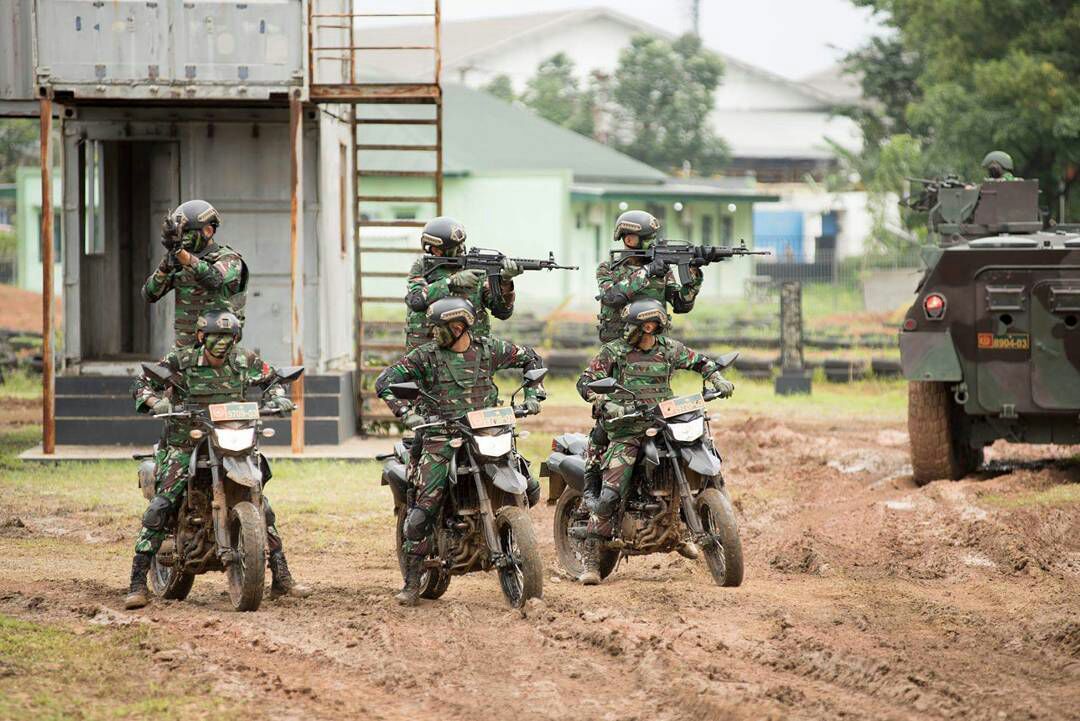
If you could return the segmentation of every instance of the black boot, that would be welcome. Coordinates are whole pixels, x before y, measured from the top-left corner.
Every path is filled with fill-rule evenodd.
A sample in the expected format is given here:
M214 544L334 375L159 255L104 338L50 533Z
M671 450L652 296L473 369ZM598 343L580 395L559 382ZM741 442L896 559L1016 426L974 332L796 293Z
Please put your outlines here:
M599 467L594 467L590 466L586 470L583 481L583 502L585 507L590 513L594 511L596 503L602 483L601 471Z
M139 552L134 555L131 572L129 591L124 600L124 606L128 611L146 606L149 602L149 592L147 586L147 575L151 564L152 554Z
M590 586L599 584L601 580L599 569L599 564L600 540L595 536L590 536L585 540L582 559L584 570L578 580L584 585Z
M271 599L286 595L299 598L305 598L311 595L312 591L309 587L297 583L291 575L283 550L279 549L270 553L269 562L272 576L271 593Z
M423 557L407 553L404 585L402 590L395 594L395 598L402 606L415 606L419 603L421 579L423 572Z

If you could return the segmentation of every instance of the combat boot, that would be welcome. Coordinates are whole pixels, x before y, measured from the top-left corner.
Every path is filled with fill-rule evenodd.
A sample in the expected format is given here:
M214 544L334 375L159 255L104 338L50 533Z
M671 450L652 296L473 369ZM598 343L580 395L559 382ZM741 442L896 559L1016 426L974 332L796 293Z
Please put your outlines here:
M403 588L394 597L400 605L412 607L418 605L420 596L420 589L423 570L423 557L417 555L407 554L406 559L406 568Z
M129 590L124 600L124 609L131 610L141 608L149 604L149 592L147 586L147 575L151 564L152 554L140 552L135 554L132 565Z
M599 540L595 537L588 537L585 542L582 559L584 570L578 580L584 585L589 586L598 585L601 580L599 569Z
M698 546L692 541L687 540L680 543L676 549L677 553L685 558L692 560L698 560L700 553Z
M312 591L309 587L298 583L292 578L283 550L272 551L269 557L269 564L272 576L271 591L270 598L276 598L286 595L298 598L305 598L311 595Z

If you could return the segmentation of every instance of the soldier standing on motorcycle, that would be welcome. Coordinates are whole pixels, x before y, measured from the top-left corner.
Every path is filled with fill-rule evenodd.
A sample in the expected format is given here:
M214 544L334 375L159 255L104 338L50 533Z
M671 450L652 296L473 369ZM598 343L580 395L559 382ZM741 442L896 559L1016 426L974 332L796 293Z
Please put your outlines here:
M689 270L693 280L685 286L677 283L674 273L663 261L654 261L646 264L642 259L629 258L613 267L611 259L599 264L596 275L600 293L599 336L603 344L623 338L625 323L621 314L628 304L639 299L650 298L659 302L664 310L670 304L674 313L687 313L692 310L703 279L702 271L694 266ZM621 214L616 221L614 240L621 240L628 249L647 250L654 244L661 228L660 220L644 210L630 210ZM585 456L586 467L585 484L587 496L598 494L601 483L601 462L609 442L601 416L594 413L595 424L590 434Z
M174 405L219 403L244 400L248 386L268 385L275 378L274 369L255 354L237 345L241 335L241 322L232 312L214 310L206 312L198 318L195 345L170 352L161 362L178 376L180 382L167 390L147 373L135 380L133 391L137 412L160 414L171 413ZM190 428L182 420L170 419L166 421L165 441L155 454L155 494L143 516L141 532L135 546L129 592L125 598L125 608L132 609L148 604L147 574L153 558L165 537L168 521L178 507L187 485L189 465L196 443L189 435ZM295 582L288 568L273 511L264 495L272 595L309 596L310 589ZM280 385L270 385L264 391L263 404L287 414L296 408Z
M217 243L215 238L221 217L207 201L189 200L167 215L162 225L162 242L167 250L166 256L144 284L141 292L148 302L155 303L173 289L176 293L174 318L175 348L190 346L195 340L197 318L205 311L212 309L233 311L243 322L248 272L241 255L230 247Z
M635 301L623 307L621 318L625 325L623 339L605 343L576 383L579 394L594 406L594 413L611 441L601 461L603 483L598 496L590 502L590 517L583 561L584 572L579 580L586 585L599 584L599 543L613 534L613 521L621 500L627 493L642 440L651 420L647 418L622 418L635 412L637 401L653 405L674 396L670 386L671 375L678 369L697 371L722 397L729 397L735 386L721 375L718 364L706 355L688 348L680 342L662 334L670 319L661 301L649 298ZM636 395L620 390L606 396L594 394L587 387L589 383L610 376ZM678 550L684 555L696 558L696 550L686 544Z
M498 390L494 382L494 372L515 367L525 371L544 367L543 361L533 349L494 338L472 335L471 330L476 322L476 314L472 303L466 298L450 297L436 301L427 308L427 321L433 326L435 340L411 351L380 374L376 382L376 392L409 429L426 423L422 410L442 415L459 415L498 404ZM403 605L414 606L418 603L423 559L429 552L433 528L446 492L450 468L456 450L449 437L429 431L423 438L419 466L417 495L404 524L404 549L407 555L404 588L394 597ZM409 404L395 398L390 389L391 384L413 381L439 404L437 408L429 408L430 400ZM542 389L525 387L524 404L529 414L539 413ZM540 493L537 483L528 490L530 501Z

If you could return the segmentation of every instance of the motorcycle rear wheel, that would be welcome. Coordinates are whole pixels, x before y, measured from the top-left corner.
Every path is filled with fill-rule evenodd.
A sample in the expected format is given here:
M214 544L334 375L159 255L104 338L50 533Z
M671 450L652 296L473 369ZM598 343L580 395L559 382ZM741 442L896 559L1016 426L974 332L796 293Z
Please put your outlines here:
M447 590L450 584L451 577L449 573L441 569L426 569L421 577L420 590L420 597L431 600L439 599ZM403 526L408 510L406 506L402 505L397 514L395 529L395 545L399 568L404 580L406 556L403 547L404 540Z
M584 570L582 558L584 551L584 540L570 537L569 530L571 522L580 511L583 500L582 493L568 485L559 498L556 506L553 527L555 544L560 565L569 574L576 578L580 577ZM601 579L608 577L615 569L619 560L619 551L602 547L599 553L599 572Z
M158 563L156 553L151 562L149 576L150 586L155 595L163 599L176 600L184 600L189 594L192 588L195 576L191 573L179 572L175 566L166 566Z
M696 508L705 532L715 537L720 545L708 544L702 549L705 560L716 584L721 586L734 587L741 585L743 578L743 559L740 538L735 514L727 495L716 488L708 488L700 492L696 500Z
M521 608L531 598L542 598L543 568L535 533L528 512L516 506L504 506L496 512L495 525L500 546L499 550L502 554L512 556L517 562L498 569L500 584L504 595L512 607Z
M226 571L228 579L229 595L235 610L243 612L257 610L261 603L264 591L265 573L267 564L265 516L251 503L244 501L236 504L230 511L229 524L230 541L236 556Z

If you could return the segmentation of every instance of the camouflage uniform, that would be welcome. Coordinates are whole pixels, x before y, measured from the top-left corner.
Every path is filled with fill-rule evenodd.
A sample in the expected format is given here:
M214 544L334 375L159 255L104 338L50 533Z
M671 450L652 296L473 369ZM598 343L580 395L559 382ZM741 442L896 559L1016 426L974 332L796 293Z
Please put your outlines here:
M589 383L607 377L614 377L623 386L634 391L638 400L650 404L671 398L670 378L673 372L680 369L695 371L706 377L721 369L709 356L688 348L678 340L659 334L654 346L645 352L621 339L604 344L578 380L577 389L582 398L599 406L607 400L625 404L633 402L629 394L621 390L601 397L586 388ZM650 418L608 419L601 416L602 426L611 441L602 459L603 485L617 491L621 499L626 497L644 432L653 424ZM611 521L613 517L599 518L594 514L590 519L590 533L607 537L612 533Z
M624 324L620 317L622 307L632 301L644 298L652 298L672 307L674 313L687 313L691 311L702 284L703 277L699 269L691 267L692 281L686 285L679 285L676 281L674 272L669 268L665 276L649 276L640 258L630 258L613 268L610 261L603 261L597 268L596 277L600 292L599 337L604 343L623 338Z
M435 268L425 277L423 273L423 258L415 261L409 273L406 303L408 309L406 321L406 341L407 351L411 351L431 341L431 324L426 317L425 310L432 302L455 295L466 298L473 304L477 319L471 330L474 336L490 336L490 318L488 310L498 319L505 320L512 316L515 298L513 280L500 280L502 295L501 299L493 298L486 280L482 280L468 293L455 293L450 289L449 278L456 271L442 267Z
M376 382L377 393L399 417L407 411L408 404L395 398L390 391L390 384L413 381L440 401L438 409L425 408L425 412L452 417L459 417L470 411L493 406L498 403L498 390L493 378L495 371L511 368L526 370L543 367L543 362L533 349L494 338L473 336L469 348L461 353L441 348L433 341L411 351L380 374ZM448 482L450 464L456 451L450 444L451 438L435 429L427 429L424 436L418 476L422 485L418 491L414 506L423 510L430 522L439 512ZM404 548L407 553L423 557L430 552L430 536L419 542L405 541ZM537 398L541 392L535 388L525 388L525 399Z
M243 323L248 273L246 265L238 252L226 246L211 242L203 252L197 255L193 266L184 266L166 256L144 284L142 291L144 298L151 303L157 302L171 290L176 291L174 322L175 339L174 348L182 348L194 344L197 318L206 310L231 310Z
M274 377L274 369L252 352L235 345L220 368L211 367L205 360L202 346L188 346L169 353L161 362L181 378L180 384L187 390L182 393L176 385L167 390L154 378L146 374L135 379L133 390L137 412L149 413L152 399L168 398L175 404L207 404L243 400L249 387L268 384ZM197 444L190 437L191 424L182 419L168 419L161 445L155 455L155 494L167 499L174 513L185 491L189 473L189 465ZM165 530L154 530L143 527L135 546L136 553L156 553L167 534ZM266 500L264 510L267 514L268 545L271 552L282 548L281 538L273 522L269 504ZM284 389L278 385L265 390L265 396L272 398L283 395Z

